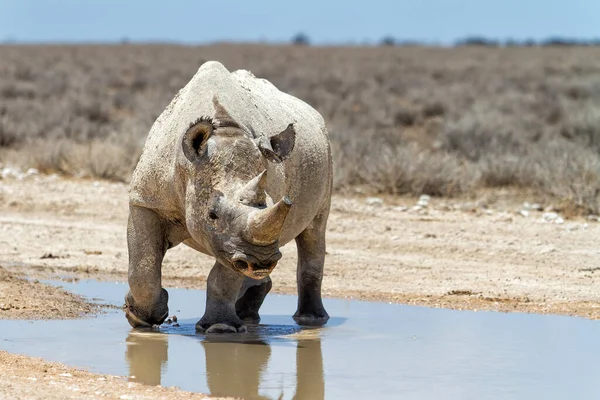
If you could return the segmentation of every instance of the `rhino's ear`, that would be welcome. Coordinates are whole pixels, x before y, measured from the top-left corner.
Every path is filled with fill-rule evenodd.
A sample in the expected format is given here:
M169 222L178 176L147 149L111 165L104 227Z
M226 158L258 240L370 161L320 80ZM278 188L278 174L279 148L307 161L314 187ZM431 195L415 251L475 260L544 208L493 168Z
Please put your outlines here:
M284 131L268 139L261 137L257 142L259 149L264 156L271 161L276 162L280 162L288 157L294 148L296 135L293 124L289 124Z
M190 125L190 126L183 136L182 145L184 154L188 160L195 161L200 155L200 150L202 146L214 131L213 121L209 118L203 117Z

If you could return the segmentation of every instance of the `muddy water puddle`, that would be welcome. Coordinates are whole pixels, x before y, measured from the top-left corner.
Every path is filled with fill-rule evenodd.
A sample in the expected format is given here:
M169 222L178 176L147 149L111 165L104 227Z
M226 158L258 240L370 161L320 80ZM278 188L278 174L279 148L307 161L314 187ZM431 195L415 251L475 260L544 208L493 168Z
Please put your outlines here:
M600 398L600 344L600 323L575 317L444 310L393 304L327 299L324 304L332 318L325 328L311 329L299 327L291 318L296 306L296 297L270 294L264 302L261 325L250 326L248 334L230 335L200 335L195 333L194 325L204 310L205 292L170 288L170 312L178 316L178 326L164 325L158 330L132 331L119 309L95 317L72 321L1 321L0 349L26 354L85 368L94 372L129 376L130 380L152 385L177 386L185 390L252 399L399 399L531 399ZM89 281L59 284L68 290L115 305L122 305L127 284Z

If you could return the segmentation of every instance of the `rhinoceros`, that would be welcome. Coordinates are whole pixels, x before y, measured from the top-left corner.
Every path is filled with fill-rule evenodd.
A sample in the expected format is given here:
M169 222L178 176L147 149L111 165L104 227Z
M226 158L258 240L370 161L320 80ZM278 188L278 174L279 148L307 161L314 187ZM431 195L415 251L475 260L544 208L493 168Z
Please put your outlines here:
M267 80L258 78L246 70L230 71L216 60L201 65L190 81L178 93L152 126L130 182L127 238L129 261L128 279L129 287L124 306L126 318L133 327L159 325L168 317L168 293L161 285L161 267L166 251L181 243L215 258L215 263L208 276L205 313L195 326L198 332L233 333L246 332L246 323L256 323L260 320L259 309L272 286L270 274L282 256L279 248L294 239L298 254L297 277L298 303L293 319L300 325L323 325L330 319L322 303L321 287L326 246L325 232L330 208L332 185L332 158L327 129L322 116L305 102L281 91Z

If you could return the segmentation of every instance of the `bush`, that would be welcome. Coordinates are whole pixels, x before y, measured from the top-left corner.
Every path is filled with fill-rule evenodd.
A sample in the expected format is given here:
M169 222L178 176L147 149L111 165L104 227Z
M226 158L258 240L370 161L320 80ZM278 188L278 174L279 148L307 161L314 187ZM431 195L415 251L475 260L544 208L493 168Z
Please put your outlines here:
M390 36L386 36L382 38L380 42L380 45L385 46L395 46L396 44L396 40L394 37Z
M297 45L303 45L303 46L311 44L309 39L308 36L302 33L297 33L292 39L292 44Z

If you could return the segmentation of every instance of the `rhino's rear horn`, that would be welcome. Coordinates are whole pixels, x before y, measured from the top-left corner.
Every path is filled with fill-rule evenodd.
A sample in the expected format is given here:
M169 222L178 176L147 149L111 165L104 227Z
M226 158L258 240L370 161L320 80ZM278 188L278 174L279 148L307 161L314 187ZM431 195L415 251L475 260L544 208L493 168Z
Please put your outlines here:
M249 216L246 232L246 239L251 243L258 245L266 245L274 243L279 239L284 223L292 204L291 200L286 196L277 203L270 207L256 211Z
M247 183L241 191L240 194L240 200L243 204L255 206L262 206L266 204L266 196L267 170L265 169L258 175Z

